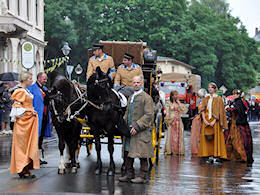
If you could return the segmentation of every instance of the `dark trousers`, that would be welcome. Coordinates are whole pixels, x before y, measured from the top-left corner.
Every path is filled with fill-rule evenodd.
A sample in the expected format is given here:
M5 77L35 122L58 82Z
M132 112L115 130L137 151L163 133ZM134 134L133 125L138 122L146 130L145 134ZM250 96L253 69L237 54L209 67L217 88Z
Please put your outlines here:
M147 158L139 158L140 160L140 169L139 176L144 179L147 179L148 169L148 163ZM129 178L133 178L134 176L134 170L133 166L134 162L134 158L127 157L127 163L126 161L127 170L127 174Z
M38 148L41 149L42 149L43 138L44 138L46 128L48 120L48 115L43 115L42 123L41 132L40 137L39 135Z

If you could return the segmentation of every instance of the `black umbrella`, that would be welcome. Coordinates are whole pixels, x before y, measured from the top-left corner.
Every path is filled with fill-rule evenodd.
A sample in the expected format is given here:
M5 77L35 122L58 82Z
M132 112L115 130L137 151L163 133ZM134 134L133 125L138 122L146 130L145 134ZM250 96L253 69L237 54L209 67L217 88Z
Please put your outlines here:
M12 72L8 72L0 74L0 81L17 81L18 79L18 73Z

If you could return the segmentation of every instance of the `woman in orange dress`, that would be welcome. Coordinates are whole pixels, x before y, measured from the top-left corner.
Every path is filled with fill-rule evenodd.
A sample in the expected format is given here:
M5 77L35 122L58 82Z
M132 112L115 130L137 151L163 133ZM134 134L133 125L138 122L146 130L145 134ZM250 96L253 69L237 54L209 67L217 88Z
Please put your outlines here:
M171 91L170 96L170 102L167 102L166 107L166 112L165 123L166 121L168 131L167 132L167 136L164 153L168 155L184 155L185 151L184 144L184 129L182 121L180 115L186 113L187 109L185 105L180 103L178 99L178 91Z
M194 118L192 121L191 136L191 153L192 157L197 156L198 152L199 142L200 138L201 126L201 119L202 121L201 114L201 110L202 104L201 104L207 93L205 89L204 90L203 88L198 91L198 95L200 99L200 103L198 107L198 113Z
M198 157L208 157L207 163L221 164L221 159L226 159L227 157L225 142L224 137L223 130L228 128L226 115L223 101L221 97L216 94L217 88L216 83L209 83L208 88L210 95L203 100L202 105L201 111L202 115L202 125L200 139L200 143L198 153Z
M32 74L29 72L22 72L19 77L19 81L21 82L21 87L15 90L11 97L14 102L12 108L10 115L11 119L14 123L13 135L12 148L11 161L10 174L18 174L22 178L33 178L36 176L31 174L30 169L40 169L38 147L38 116L36 111L34 110L32 102L33 102L33 95L25 87L32 85Z

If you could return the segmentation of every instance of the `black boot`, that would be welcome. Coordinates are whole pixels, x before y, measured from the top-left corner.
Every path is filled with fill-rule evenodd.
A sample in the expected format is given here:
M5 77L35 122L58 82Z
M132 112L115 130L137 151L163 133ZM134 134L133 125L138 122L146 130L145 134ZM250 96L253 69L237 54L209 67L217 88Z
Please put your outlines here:
M124 151L123 162L121 169L121 176L125 176L126 172L126 162L128 154L128 151Z
M129 157L127 157L126 161L125 165L126 163L126 174L124 176L120 177L119 176L119 181L123 182L127 182L134 178L135 176L135 172L133 167L134 161L134 159Z

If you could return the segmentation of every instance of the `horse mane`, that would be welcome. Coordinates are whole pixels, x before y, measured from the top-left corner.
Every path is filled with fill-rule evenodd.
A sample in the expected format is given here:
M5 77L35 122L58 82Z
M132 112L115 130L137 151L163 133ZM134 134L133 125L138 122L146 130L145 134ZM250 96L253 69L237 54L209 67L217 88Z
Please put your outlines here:
M66 78L64 74L56 70L52 71L54 72L50 72L48 76L50 80L50 86L53 86L53 82L54 82L56 77L59 76L64 76Z
M75 91L73 86L71 82L67 79L63 73L56 71L52 71L54 72L51 72L49 77L50 79L50 86L61 92L64 96L65 102L70 102L74 100L75 98Z

